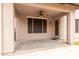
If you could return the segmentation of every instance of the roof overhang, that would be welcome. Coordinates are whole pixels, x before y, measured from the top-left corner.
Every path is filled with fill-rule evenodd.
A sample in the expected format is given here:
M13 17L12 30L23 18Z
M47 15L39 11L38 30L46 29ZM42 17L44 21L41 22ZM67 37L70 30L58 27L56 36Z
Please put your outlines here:
M79 9L79 3L59 3L63 5L68 5L73 6L77 9Z
M28 5L29 6L36 7L44 9L57 10L55 11L65 12L69 12L79 8L79 5L74 3L75 4L71 3L21 3L18 5L24 5L24 6ZM16 5L16 4L15 3L15 5Z

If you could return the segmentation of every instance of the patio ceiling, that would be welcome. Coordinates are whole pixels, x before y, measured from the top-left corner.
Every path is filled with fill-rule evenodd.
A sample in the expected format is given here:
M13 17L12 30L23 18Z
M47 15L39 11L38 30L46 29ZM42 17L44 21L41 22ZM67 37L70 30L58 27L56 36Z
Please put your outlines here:
M79 3L65 3L63 4L68 4L73 6L77 6L75 7L79 9Z
M67 4L63 3L65 4L59 3L60 4L56 3L17 3L15 4L14 4L16 12L20 14L29 15L35 15L36 14L37 15L38 14L40 10L44 11L46 16L51 16L56 15L60 13L66 13L76 9L77 7L78 9L78 7L79 4L68 4L70 3ZM77 5L77 6L76 6L76 5Z
M45 9L47 8L42 8L34 6L31 6L31 4L15 4L15 8L16 12L20 14L25 15L31 16L38 15L38 14L40 10L44 11L45 16L53 16L58 14L62 12L60 12L55 10Z

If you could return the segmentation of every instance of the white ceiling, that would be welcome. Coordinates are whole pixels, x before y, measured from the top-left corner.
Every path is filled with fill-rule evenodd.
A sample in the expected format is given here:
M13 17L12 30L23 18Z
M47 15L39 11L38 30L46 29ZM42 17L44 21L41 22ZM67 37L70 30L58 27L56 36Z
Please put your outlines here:
M26 4L27 5L23 4L15 4L16 13L17 12L20 14L22 14L30 16L34 15L38 15L38 14L40 10L44 11L44 14L48 16L52 16L60 13L62 13L54 10L49 10L41 8L33 7L34 6L29 6Z

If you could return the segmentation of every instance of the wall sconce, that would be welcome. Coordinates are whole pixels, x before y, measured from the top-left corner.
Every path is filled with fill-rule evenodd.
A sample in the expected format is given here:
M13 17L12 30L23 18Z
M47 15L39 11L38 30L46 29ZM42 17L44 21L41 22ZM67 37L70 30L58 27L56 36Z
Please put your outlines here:
M51 24L51 21L48 23Z

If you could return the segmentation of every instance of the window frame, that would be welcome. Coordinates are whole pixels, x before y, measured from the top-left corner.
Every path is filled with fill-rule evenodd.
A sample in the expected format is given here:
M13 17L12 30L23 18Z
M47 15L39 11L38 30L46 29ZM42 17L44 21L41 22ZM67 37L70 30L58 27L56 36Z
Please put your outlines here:
M28 33L47 33L47 20L48 18L42 18L42 17L31 17L31 16L27 16L27 23L28 23L28 18L31 18L32 19L32 32L29 32L29 30L28 30ZM42 20L42 32L34 32L34 19L41 19ZM43 21L46 20L46 29L45 29L45 32L44 32L44 29L43 29ZM29 26L29 24L28 25ZM29 28L28 28L29 29Z

